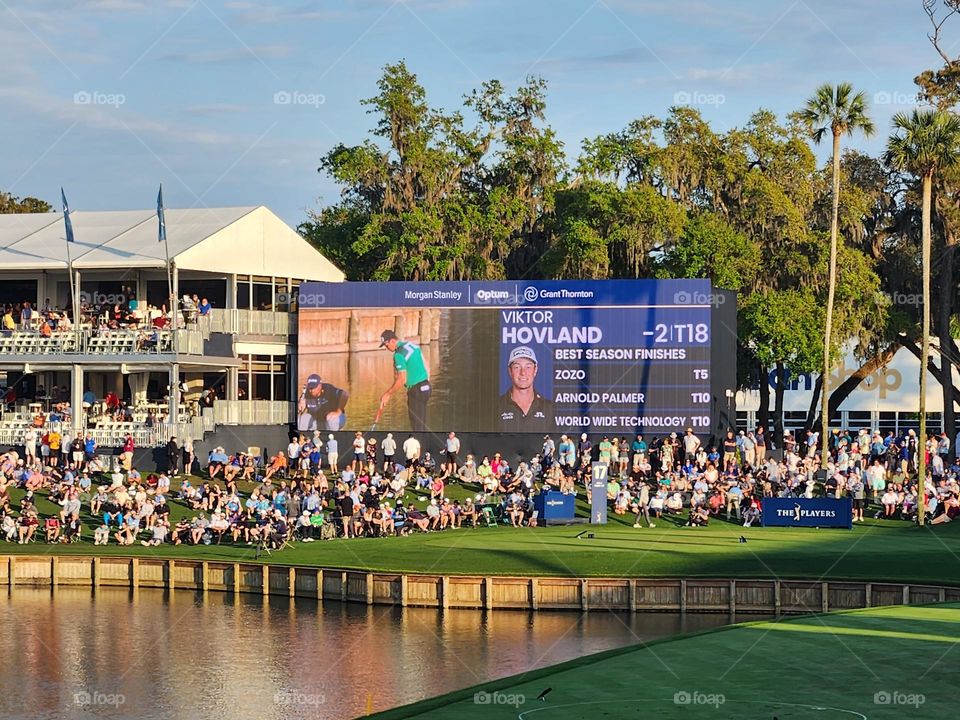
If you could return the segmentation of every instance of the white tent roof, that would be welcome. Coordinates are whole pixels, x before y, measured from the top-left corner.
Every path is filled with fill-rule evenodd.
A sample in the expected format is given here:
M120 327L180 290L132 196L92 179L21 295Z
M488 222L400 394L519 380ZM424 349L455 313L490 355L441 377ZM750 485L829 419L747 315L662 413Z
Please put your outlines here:
M329 281L344 281L344 274L296 232L264 206L230 208L164 209L170 256L180 270L197 270ZM155 209L127 211L71 211L75 242L70 247L74 267L79 270L94 269L164 268L166 263L165 247L158 239L158 224ZM67 247L63 217L59 212L29 214L0 214L0 270L62 270L66 268Z

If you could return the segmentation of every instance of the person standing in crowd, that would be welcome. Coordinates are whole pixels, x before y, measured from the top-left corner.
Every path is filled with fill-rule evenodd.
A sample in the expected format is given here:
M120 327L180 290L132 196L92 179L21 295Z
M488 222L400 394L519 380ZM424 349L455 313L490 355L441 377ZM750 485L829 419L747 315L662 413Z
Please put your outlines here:
M643 464L643 462L647 453L647 443L645 442L642 434L637 434L636 439L632 442L631 449L633 454L632 467L634 472L638 472Z
M446 439L445 447L448 470L451 473L456 473L458 469L459 461L458 457L461 446L460 441L454 431L450 431Z
M397 444L392 433L388 433L381 443L381 448L384 457L383 470L385 472L392 472L394 465L394 459L397 447Z
M188 475L191 474L195 457L193 439L189 436L184 439L182 450L183 454L183 465L184 473Z
M695 462L697 453L701 445L701 441L694 433L692 427L687 427L683 440L684 456L684 464L691 465Z
M545 435L541 450L541 463L543 468L547 470L554 465L556 448L554 441L549 435Z
M411 434L410 434L403 444L403 450L405 455L407 468L411 468L416 467L420 460L421 446L419 441Z
M351 468L355 473L359 473L364 466L365 462L365 440L361 431L356 431L352 442L353 460L351 463Z
M338 442L332 432L328 437L326 445L326 449L328 458L328 464L330 472L335 475L339 473L339 468L338 463L339 457L338 446Z
M168 473L172 476L177 476L179 469L179 463L180 449L174 436L171 437L166 446L166 455L168 463Z
M378 412L382 413L394 393L405 386L407 393L407 406L410 429L415 432L428 432L428 405L431 393L430 374L420 347L414 343L400 339L393 330L384 330L381 334L381 346L393 354L394 382L381 396Z
M763 465L766 461L767 445L767 440L764 426L761 425L757 427L754 439L756 446L756 462L758 467Z
M24 447L26 460L28 465L32 465L36 462L37 440L38 436L37 431L33 426L29 426L25 432L24 437Z

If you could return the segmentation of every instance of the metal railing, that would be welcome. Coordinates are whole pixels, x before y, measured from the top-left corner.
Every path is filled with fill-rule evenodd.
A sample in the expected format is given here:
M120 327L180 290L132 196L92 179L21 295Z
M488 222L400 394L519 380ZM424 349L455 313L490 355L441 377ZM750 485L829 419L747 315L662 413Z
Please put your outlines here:
M294 421L294 405L291 401L245 400L236 401L217 401L212 409L213 421L216 425L265 425L286 424ZM211 409L204 409L204 416L206 420L206 411Z
M122 444L127 434L131 434L137 447L158 447L166 444L173 435L181 444L186 437L201 441L206 433L213 432L221 425L241 426L246 425L280 425L294 422L294 403L287 401L217 401L212 408L202 408L200 416L181 415L178 424L159 423L149 426L143 422L122 422L90 428L83 428L78 431L83 436L90 431L100 448L116 448ZM30 419L0 419L0 446L22 446L24 436L31 424ZM55 429L63 436L74 437L72 425L68 422L46 422L42 428L34 428L39 435Z
M127 329L102 331L85 329L80 331L59 331L46 336L30 331L14 331L8 334L0 334L0 355L98 355L158 355L172 352L174 346L172 330L155 331ZM204 339L202 331L196 329L177 329L177 346L180 353L203 355Z
M212 309L208 314L197 318L197 326L207 333L212 332L232 334L272 335L290 336L297 333L297 317L296 313L239 309Z

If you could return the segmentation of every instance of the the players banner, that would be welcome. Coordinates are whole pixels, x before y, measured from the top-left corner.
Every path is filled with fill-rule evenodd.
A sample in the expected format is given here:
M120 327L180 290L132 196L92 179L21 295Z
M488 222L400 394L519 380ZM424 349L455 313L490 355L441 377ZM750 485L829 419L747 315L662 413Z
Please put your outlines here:
M762 501L762 526L795 527L852 528L852 506L850 498L782 498L764 497Z
M711 420L711 311L720 298L707 280L621 281L306 283L295 297L299 308L299 385L301 429L339 427L338 410L351 419L345 429L360 429L373 424L399 430L507 432L607 432L618 435L709 429Z

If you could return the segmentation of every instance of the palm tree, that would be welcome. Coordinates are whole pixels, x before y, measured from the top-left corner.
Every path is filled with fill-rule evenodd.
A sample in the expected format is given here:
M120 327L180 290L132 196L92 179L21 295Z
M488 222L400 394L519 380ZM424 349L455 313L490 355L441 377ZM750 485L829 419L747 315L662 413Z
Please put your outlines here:
M896 131L888 140L884 161L893 169L912 173L922 180L922 339L919 407L920 423L918 456L918 503L919 523L923 525L925 510L925 481L926 467L925 446L927 438L926 423L926 392L929 349L930 315L931 205L933 180L938 172L960 166L960 119L946 112L931 110L914 110L911 115L898 114L892 119Z
M801 112L801 117L809 127L812 138L818 145L829 132L832 136L833 142L832 174L832 210L828 288L824 337L823 375L821 406L821 469L826 470L828 461L829 423L829 393L830 353L837 271L840 175L840 137L845 134L851 136L858 130L868 137L873 134L875 128L868 114L867 102L864 92L855 93L851 84L844 82L834 87L827 83L819 87Z

